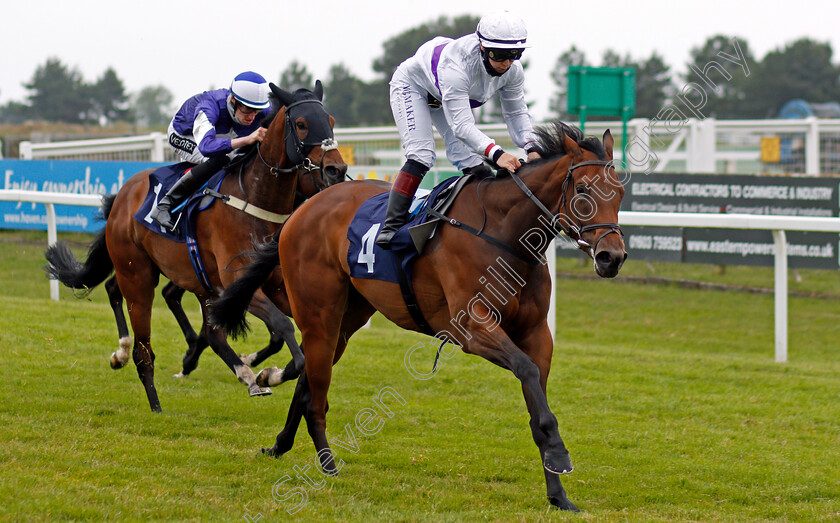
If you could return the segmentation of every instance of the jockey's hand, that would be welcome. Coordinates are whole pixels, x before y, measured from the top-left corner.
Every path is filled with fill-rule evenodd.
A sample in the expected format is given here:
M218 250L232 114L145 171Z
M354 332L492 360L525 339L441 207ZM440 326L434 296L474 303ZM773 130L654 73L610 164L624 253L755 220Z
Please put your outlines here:
M267 132L267 128L263 127L260 127L250 134L248 138L249 138L251 144L257 142L257 141L262 142Z
M539 153L535 151L533 151L528 153L527 157L527 161L529 162L540 159L541 157Z
M521 165L520 161L516 157L506 152L501 155L496 163L499 167L507 170L513 172L517 170Z

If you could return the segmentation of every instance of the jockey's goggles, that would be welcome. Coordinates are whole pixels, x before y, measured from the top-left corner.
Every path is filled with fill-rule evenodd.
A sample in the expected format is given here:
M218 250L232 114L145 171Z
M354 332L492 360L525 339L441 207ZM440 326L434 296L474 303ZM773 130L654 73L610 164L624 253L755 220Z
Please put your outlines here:
M498 62L503 62L507 60L515 61L521 58L524 49L518 48L487 48L486 51L489 59Z

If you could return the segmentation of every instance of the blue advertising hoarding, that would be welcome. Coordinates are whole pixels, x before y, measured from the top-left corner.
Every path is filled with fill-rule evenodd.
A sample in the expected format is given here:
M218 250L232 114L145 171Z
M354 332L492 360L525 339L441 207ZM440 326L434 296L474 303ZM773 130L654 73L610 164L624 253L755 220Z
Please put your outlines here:
M127 178L143 170L167 164L155 162L45 160L0 160L0 171L2 175L1 189L100 195L117 193ZM0 201L0 228L11 229L47 229L46 205L42 204ZM98 220L99 209L94 207L62 205L55 205L57 227L58 231L94 232L102 227L102 222Z

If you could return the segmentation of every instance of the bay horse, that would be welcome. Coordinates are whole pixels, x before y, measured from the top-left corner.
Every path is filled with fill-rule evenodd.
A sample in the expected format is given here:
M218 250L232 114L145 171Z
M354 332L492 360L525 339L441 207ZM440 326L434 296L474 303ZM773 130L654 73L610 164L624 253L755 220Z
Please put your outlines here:
M437 337L510 371L520 380L530 418L532 436L541 454L549 502L560 509L578 511L568 498L558 475L572 471L570 456L560 436L557 421L548 404L546 390L554 345L547 321L551 284L543 254L562 230L593 260L594 271L601 277L616 277L627 255L617 217L624 190L613 169L613 138L608 130L600 142L597 138L584 138L581 130L558 123L538 130L542 159L525 165L518 172L488 180L472 181L462 190L414 266L412 280L421 313ZM273 241L261 246L246 274L229 287L211 308L211 322L218 323L236 337L247 329L243 310L258 287L283 311L291 314L301 332L306 355L305 370L299 378L285 424L272 447L262 451L276 457L291 450L300 420L304 417L325 474L338 473L326 435L327 396L333 365L340 359L352 334L377 310L403 329L422 331L394 282L350 277L348 227L363 202L389 188L381 184L351 181L325 190L303 204L285 224Z
M253 302L248 311L264 321L269 331L270 337L268 345L257 352L238 355L243 362L253 368L281 350L285 341L291 347L297 347L293 323L274 306L268 299ZM187 377L196 369L200 355L210 345L203 327L200 332L196 332L183 309L182 300L186 291L169 281L160 292L184 335L188 348L182 360L182 370L173 376L179 378ZM132 342L123 310L123 298L116 281L116 277L112 276L104 285L116 320L119 339L119 347L111 356L109 362L112 369L121 369L127 362ZM294 205L295 209L305 200L328 186L316 165L311 167L310 176L299 176ZM302 369L302 360L296 362L293 358L283 371L272 367L256 376L257 383L263 387L273 386L295 378ZM341 181L334 178L328 178L329 183L337 183Z
M230 196L228 205L219 202L196 216L196 242L211 288L210 292L204 287L194 269L186 246L151 231L134 219L150 188L149 176L153 169L143 171L129 178L114 198L104 199L105 228L90 245L88 258L82 267L65 246L47 249L48 272L68 286L89 290L115 272L119 296L124 296L135 338L132 345L132 356L152 410L158 412L161 408L154 382L154 354L151 343L151 308L160 274L164 274L173 284L197 296L203 315L202 335L252 395L268 394L271 390L257 384L253 371L239 359L227 342L225 331L210 326L207 321L207 305L233 280L237 272L247 261L242 255L258 238L270 238L293 209L298 178L319 170L325 184L330 185L344 180L347 168L333 139L334 119L322 108L323 89L319 80L313 92L302 88L291 94L270 83L270 88L282 106L269 121L266 136L239 168L238 176L226 176L218 192ZM266 297L257 294L248 307L282 315ZM290 347L295 368L302 368L304 357L295 341ZM128 354L116 356L124 364Z

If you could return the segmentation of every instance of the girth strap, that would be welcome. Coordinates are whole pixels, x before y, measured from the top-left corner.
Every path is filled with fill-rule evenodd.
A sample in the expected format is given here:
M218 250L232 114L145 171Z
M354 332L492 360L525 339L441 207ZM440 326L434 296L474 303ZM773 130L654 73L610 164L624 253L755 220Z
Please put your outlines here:
M265 210L238 198L234 196L220 193L206 187L201 193L220 199L228 205L244 212L248 214L269 222L276 223L284 223L291 214L280 214Z
M432 336L436 335L423 315L416 298L412 283L403 269L403 262L404 256L394 256L397 263L396 271L402 296L410 315L422 333Z

